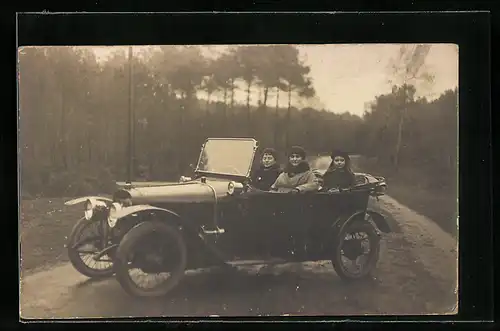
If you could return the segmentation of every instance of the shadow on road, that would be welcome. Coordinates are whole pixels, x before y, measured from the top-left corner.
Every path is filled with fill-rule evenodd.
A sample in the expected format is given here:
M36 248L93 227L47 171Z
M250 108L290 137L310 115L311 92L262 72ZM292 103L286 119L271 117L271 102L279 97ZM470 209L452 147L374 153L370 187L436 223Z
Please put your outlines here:
M109 281L106 287L97 285L101 290L93 288L91 292L98 293L115 303L113 311L120 312L120 316L207 316L211 315L230 316L245 315L249 316L266 315L299 314L327 315L332 314L358 314L362 312L375 313L371 300L364 300L365 293L373 294L379 283L375 280L370 280L359 283L343 283L333 271L318 272L287 266L275 274L276 269L270 268L266 273L244 270L218 270L188 274L178 286L165 297L152 299L135 298L127 296L118 285L110 286ZM93 287L99 281L79 283L77 293L87 287Z
M75 287L77 289L83 288L94 285L94 284L99 283L105 281L114 280L114 275L112 276L100 278L89 278L76 284Z
M187 295L191 298L204 297L213 293L230 296L235 295L257 295L276 290L283 290L296 292L308 289L312 289L316 290L321 289L328 292L341 286L346 291L356 288L374 286L372 281L355 284L342 282L333 271L327 272L308 271L303 269L289 268L285 270L280 270L278 274L272 272L275 270L271 268L266 272L261 273L249 272L247 270L219 271L202 273L194 275L187 276L181 284L174 291L170 293L169 297L183 297Z

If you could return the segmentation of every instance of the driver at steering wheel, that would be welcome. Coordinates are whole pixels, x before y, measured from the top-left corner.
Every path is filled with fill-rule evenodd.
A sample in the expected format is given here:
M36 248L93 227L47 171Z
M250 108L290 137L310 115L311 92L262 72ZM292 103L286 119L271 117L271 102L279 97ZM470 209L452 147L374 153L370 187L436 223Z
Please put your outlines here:
M313 191L317 191L319 187L319 184L314 173L312 172L308 163L306 160L306 152L301 146L292 146L288 154L289 158L283 173L281 173L271 187L271 190L282 192L288 192L295 193Z
M267 148L263 150L262 155L261 162L259 167L254 173L252 177L252 183L254 187L261 190L268 191L279 175L282 171L277 161L277 152L272 148Z

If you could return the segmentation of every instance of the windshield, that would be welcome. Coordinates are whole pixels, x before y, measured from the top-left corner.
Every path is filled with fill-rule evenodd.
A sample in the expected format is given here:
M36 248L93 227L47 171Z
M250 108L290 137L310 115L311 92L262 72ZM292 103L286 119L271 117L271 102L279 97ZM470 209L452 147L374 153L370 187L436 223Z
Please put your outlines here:
M205 144L199 159L196 171L239 176L247 176L251 168L255 152L256 142L254 139L208 139Z

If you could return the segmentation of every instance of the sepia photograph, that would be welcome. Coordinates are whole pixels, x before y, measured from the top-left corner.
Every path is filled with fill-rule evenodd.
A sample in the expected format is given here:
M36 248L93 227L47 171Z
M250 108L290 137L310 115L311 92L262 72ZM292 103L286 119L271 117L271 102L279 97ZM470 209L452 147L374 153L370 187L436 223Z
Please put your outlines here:
M437 43L412 44L368 43L360 44L127 45L105 46L27 46L18 48L19 239L20 317L27 320L130 317L323 316L455 315L458 311L458 188L459 48L457 44Z

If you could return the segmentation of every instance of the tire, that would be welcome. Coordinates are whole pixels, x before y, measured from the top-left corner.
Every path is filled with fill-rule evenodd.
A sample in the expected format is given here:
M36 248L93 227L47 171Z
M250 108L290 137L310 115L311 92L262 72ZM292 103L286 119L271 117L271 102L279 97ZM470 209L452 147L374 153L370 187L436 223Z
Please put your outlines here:
M159 297L164 296L175 287L176 287L183 277L187 264L187 246L183 236L176 227L169 224L157 221L151 221L142 223L132 229L124 236L119 245L115 259L115 264L116 276L118 281L122 287L129 295L139 297ZM128 263L128 258L134 251L134 247L146 236L156 232L165 237L165 240L171 240L175 243L176 247L179 252L179 262L169 279L165 281L157 288L147 290L140 287L130 278Z
M379 258L380 248L380 238L375 229L372 225L363 221L356 221L342 229L338 236L335 246L334 256L331 261L334 269L339 277L344 281L353 281L367 279L371 277L373 272L376 267ZM367 234L370 241L370 251L367 265L363 267L363 272L357 275L347 272L341 259L342 255L341 251L347 233L351 232L364 232Z
M113 264L112 262L109 268L102 269L98 269L92 268L85 264L85 263L77 250L73 249L72 246L79 240L79 236L82 232L84 230L97 221L87 220L83 217L75 224L68 239L67 244L67 251L68 257L72 265L77 271L86 276L90 278L103 278L107 277L112 276L114 272Z

